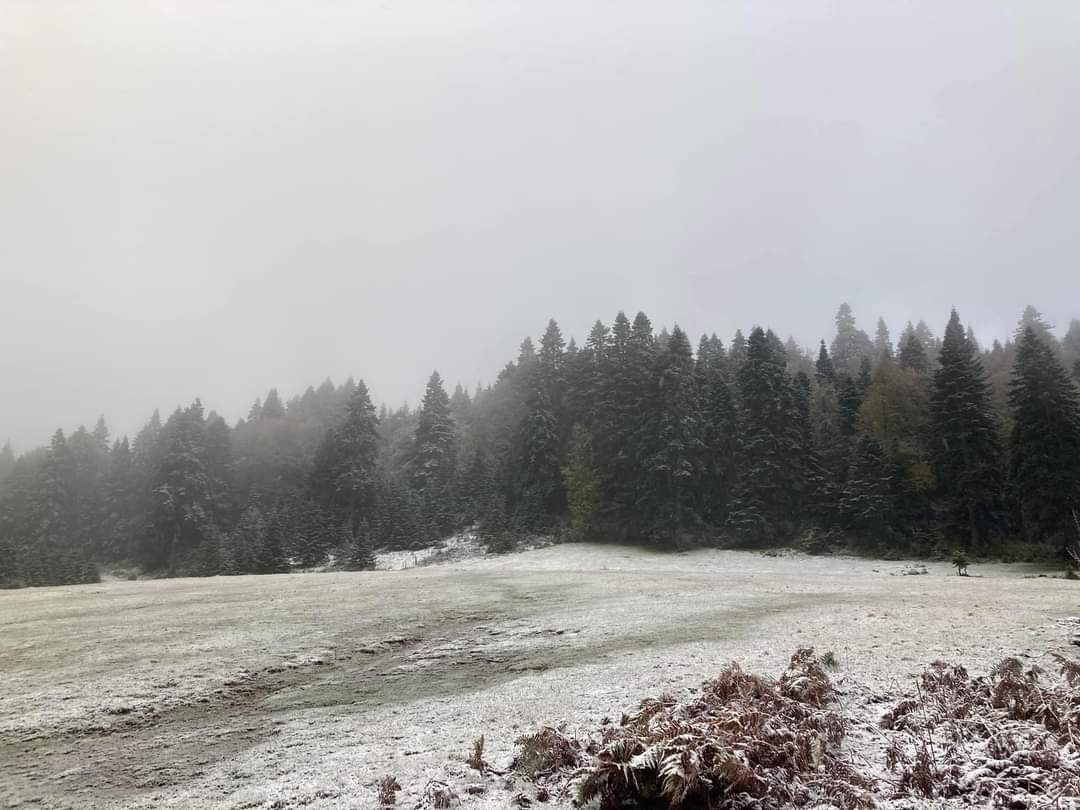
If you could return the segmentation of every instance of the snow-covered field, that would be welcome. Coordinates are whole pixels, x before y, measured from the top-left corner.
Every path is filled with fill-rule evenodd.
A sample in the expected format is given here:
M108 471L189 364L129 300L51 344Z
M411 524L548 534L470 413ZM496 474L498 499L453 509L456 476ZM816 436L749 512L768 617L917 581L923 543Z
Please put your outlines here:
M777 675L798 645L833 651L841 664L835 678L850 711L881 712L876 698L905 692L928 661L945 658L980 673L1009 653L1041 660L1050 651L1067 651L1067 618L1080 612L1080 583L1024 576L1023 566L972 565L970 578L952 577L946 564L929 564L926 576L900 576L910 565L847 558L769 557L747 552L703 551L674 555L591 545L563 545L516 554L387 571L147 581L0 592L0 807L373 808L378 778L392 773L403 787L397 805L416 807L430 779L448 782L466 809L506 808L520 787L470 770L464 760L474 739L484 734L488 761L507 763L517 735L565 720L569 733L588 733L647 695L690 690L732 659L748 670ZM873 759L875 741L854 736L852 742Z

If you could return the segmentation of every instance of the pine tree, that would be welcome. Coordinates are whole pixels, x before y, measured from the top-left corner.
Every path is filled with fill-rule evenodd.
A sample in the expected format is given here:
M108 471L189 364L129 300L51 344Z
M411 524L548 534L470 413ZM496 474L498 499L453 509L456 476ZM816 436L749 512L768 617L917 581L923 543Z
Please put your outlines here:
M1073 318L1062 342L1062 356L1064 364L1073 374L1074 379L1080 382L1080 319ZM1 464L0 466L0 481L3 476Z
M842 374L839 379L837 390L837 401L840 420L839 424L842 436L849 438L855 435L857 429L858 415L863 399L863 392L857 380L847 374Z
M925 375L885 356L873 372L873 379L859 408L859 432L875 441L876 452L890 469L892 503L889 508L895 523L889 527L891 537L909 539L917 529L924 529L930 510L930 495L935 484L926 441L929 423L929 387Z
M848 477L842 486L839 507L844 527L855 536L869 541L886 542L891 541L891 530L894 523L892 490L894 485L889 465L879 444L870 436L859 436L852 443L852 455Z
M264 513L257 503L249 503L242 512L228 539L232 569L239 574L257 573L260 568L260 557L266 541L267 523Z
M824 340L821 339L818 358L816 362L816 377L820 380L827 380L831 383L835 384L836 380L836 372Z
M1015 333L1018 344L1028 329L1034 331L1037 337L1055 353L1060 349L1060 343L1053 334L1053 327L1046 322L1042 315L1035 307L1028 305L1023 312Z
M363 381L358 381L348 404L344 422L327 433L315 456L311 476L311 491L316 500L340 518L355 537L364 518L373 512L376 493L375 475L378 449L378 421L366 386Z
M882 359L887 358L891 359L893 356L893 348L889 330L883 318L879 318L877 325L874 343L874 351L876 360L880 362Z
M901 365L920 374L927 374L930 367L925 347L909 323L900 345L899 360Z
M710 338L706 352L699 352L697 372L699 390L702 451L696 511L702 520L715 527L723 526L727 518L727 510L735 475L735 458L736 414L723 349L718 340Z
M633 326L621 310L613 323L606 362L601 366L602 376L597 407L598 421L594 429L594 449L603 477L603 500L605 515L621 535L641 534L636 508L641 487L640 446L643 402L651 371L651 327L640 313Z
M262 405L259 419L283 419L286 414L285 408L281 401L280 397L276 388L271 388L268 393L265 400Z
M534 374L532 389L526 404L527 414L521 426L520 483L516 499L519 526L525 531L535 531L545 529L552 515L560 510L563 496L560 478L560 464L558 426L554 410L540 375Z
M954 309L947 326L939 358L940 366L933 378L930 397L931 437L930 454L939 495L943 500L948 521L945 533L960 539L967 548L986 547L991 531L999 524L1000 500L1002 482L997 424L994 417L988 380L973 346L968 340Z
M370 526L363 522L358 533L349 544L348 556L345 565L345 569L351 571L361 571L374 570L376 566L376 558L372 546Z
M429 490L433 493L440 493L453 475L456 447L455 430L447 396L440 376L436 370L429 380L421 408L414 438L413 471L414 484L419 491Z
M571 529L578 540L588 539L594 529L594 522L600 503L601 496L599 472L595 467L591 444L591 437L586 429L580 425L575 425L571 437L567 462L562 471L564 485L567 497Z
M838 373L858 374L862 358L873 356L874 350L873 345L866 333L858 328L851 307L846 303L842 303L835 318L836 334L831 347L831 359Z
M704 446L698 386L690 344L682 329L675 326L655 360L655 386L648 397L649 407L643 424L644 430L639 442L642 449L643 495L639 505L656 535L666 536L673 545L684 528L697 522L694 512L694 495L701 471L701 462Z
M452 514L449 506L457 452L456 431L442 379L437 371L431 375L419 413L415 432L411 465L413 486L423 500L426 517L434 532L443 533L452 527ZM535 363L535 355L523 351L523 359L528 364Z
M267 521L265 528L265 532L262 538L262 544L256 549L255 564L256 573L265 574L287 573L290 569L289 562L284 550L284 542L279 525L274 521Z
M771 333L755 327L750 336L747 346L747 358L737 375L739 427L738 472L734 498L728 520L728 527L739 536L757 544L791 539L797 529L794 492L803 485L791 464L792 454L798 450L793 446L791 429L794 413L792 385L786 374L783 354L776 351L779 343Z
M1020 339L1009 397L1014 416L1014 424L1010 441L1010 479L1019 510L1021 529L1028 542L1063 542L1073 537L1072 510L1080 511L1080 393L1035 325L1027 325Z
M741 331L737 329L734 335L729 354L731 374L736 374L747 358L747 343L746 339Z
M144 565L151 569L165 568L170 575L175 575L181 565L186 565L191 552L206 538L213 523L216 495L213 480L208 472L205 433L206 424L201 402L197 399L186 409L177 409L162 429L159 439L161 445L151 477L151 512L149 517L150 531L145 537L141 555Z

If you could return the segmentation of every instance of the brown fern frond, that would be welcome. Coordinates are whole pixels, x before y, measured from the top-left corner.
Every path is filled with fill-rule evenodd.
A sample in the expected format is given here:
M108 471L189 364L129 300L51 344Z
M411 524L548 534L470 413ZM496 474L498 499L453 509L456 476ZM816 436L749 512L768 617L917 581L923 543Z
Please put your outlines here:
M1073 660L1056 653L1052 653L1051 656L1060 666L1060 672L1070 687L1074 687L1080 685L1080 660Z

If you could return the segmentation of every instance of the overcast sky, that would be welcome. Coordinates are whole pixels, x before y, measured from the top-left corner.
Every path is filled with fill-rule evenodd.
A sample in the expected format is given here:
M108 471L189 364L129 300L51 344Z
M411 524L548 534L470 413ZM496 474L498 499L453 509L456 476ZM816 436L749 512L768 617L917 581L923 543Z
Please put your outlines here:
M417 401L433 367L452 383L490 382L526 334L539 334L550 316L580 340L594 320L644 309L658 328L678 321L693 336L763 324L808 346L831 336L835 308L846 299L868 332L882 314L897 334L906 320L923 318L939 333L953 304L983 342L1007 334L1028 302L1061 328L1080 311L1080 2L658 2L551 0L324 2L1 0L0 19L0 433L22 451L104 413L115 433L134 432L156 406L165 413L197 396L232 422L273 385L287 397L325 378L363 377L377 402Z

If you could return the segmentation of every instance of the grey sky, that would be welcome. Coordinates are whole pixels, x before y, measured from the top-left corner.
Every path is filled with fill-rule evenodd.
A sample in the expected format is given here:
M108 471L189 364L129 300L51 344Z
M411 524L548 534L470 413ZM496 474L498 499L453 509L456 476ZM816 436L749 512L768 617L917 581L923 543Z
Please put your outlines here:
M104 412L115 433L134 431L156 406L164 412L197 396L232 422L272 385L288 396L326 378L364 377L377 401L417 400L433 367L452 382L491 381L526 333L539 334L550 316L581 339L595 318L644 309L658 327L677 321L693 335L762 323L807 345L830 335L836 306L847 299L868 332L882 314L896 334L907 319L924 318L939 333L953 304L982 340L1007 335L1027 302L1063 328L1080 307L1080 4L1025 2L584 2L580 0L462 2L52 2L0 0L0 377L4 384L0 431L23 450Z

